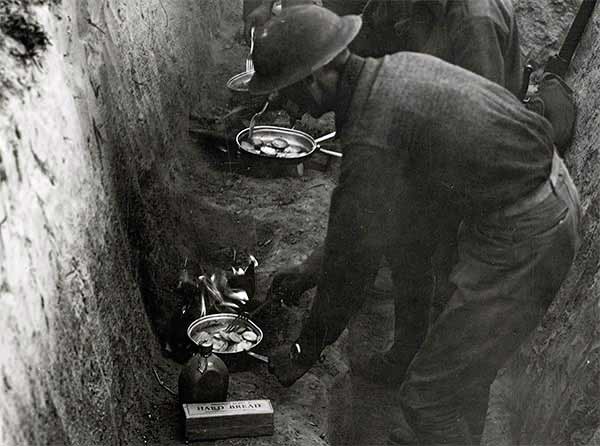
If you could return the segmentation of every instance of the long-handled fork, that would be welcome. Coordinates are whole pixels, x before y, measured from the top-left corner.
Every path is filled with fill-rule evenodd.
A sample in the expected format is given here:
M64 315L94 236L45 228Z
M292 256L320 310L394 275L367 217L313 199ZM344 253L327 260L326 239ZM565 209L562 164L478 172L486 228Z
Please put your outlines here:
M250 121L248 133L248 138L251 138L253 133L254 128L256 119L263 114L267 109L269 105L269 101L267 100L261 110L253 115Z
M228 333L231 332L237 332L238 329L242 327L246 327L249 319L249 314L244 311L240 311L232 321L225 327L224 331Z
M268 305L273 301L273 293L269 290L268 294L263 302L258 306L250 313L243 311L239 312L235 318L227 325L224 331L229 332L237 331L240 326L245 326L248 320L254 316L259 313Z
M252 27L250 33L250 50L248 56L246 60L246 72L255 72L252 57L254 48L255 28L256 27Z

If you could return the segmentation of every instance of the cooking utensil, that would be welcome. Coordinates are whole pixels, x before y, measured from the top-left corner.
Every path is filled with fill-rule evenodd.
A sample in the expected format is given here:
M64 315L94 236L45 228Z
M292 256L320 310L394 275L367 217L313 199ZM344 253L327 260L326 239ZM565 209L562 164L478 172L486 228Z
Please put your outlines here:
M224 329L237 318L237 315L232 313L219 313L217 314L213 314L197 319L188 326L187 334L189 339L196 344L199 333L209 326L215 323L219 323ZM255 323L248 318L245 321L245 326L257 335L257 339L250 348L247 350L235 352L221 352L217 350L214 351L217 355L222 356L224 360L239 357L245 353L250 356L262 361L268 363L268 357L249 351L254 348L263 340L263 332Z
M253 51L254 47L255 33L255 27L252 27L250 31L250 49L249 54L246 61L246 72L249 72L254 73L254 67L252 59Z
M249 93L248 88L248 84L254 73L246 71L235 75L228 80L227 85L228 90L231 92L230 103L232 106L239 105L246 107L249 109L256 109L262 106L268 98L268 95L258 95L254 96Z
M246 354L267 364L269 364L269 359L267 356L259 354L254 352L248 351L246 351Z
M229 79L226 85L229 90L235 92L248 93L248 84L253 75L253 71L246 71L236 75Z
M245 326L249 316L246 312L242 311L242 312L237 313L237 317L231 322L226 326L224 331L227 332L237 331L237 329L241 326Z
M336 132L334 131L328 134L327 134L315 139L314 141L315 143L318 147L319 151L330 156L341 158L343 157L342 153L321 148L319 143L335 138L336 134Z
M331 156L342 157L341 153L321 148L320 143L331 139L335 137L337 133L333 132L316 139L314 139L308 134L298 130L274 126L255 126L251 135L249 127L239 132L236 137L236 143L241 151L255 157L263 159L275 160L279 162L299 164L318 151ZM275 155L267 155L249 141L253 137L257 140L261 140L264 146L271 148L273 140L285 140L288 144L286 148L281 150L276 150ZM271 149L266 153L272 153Z
M253 115L250 121L249 127L248 130L248 138L251 138L253 134L256 119L263 114L264 114L267 109L269 105L269 101L267 100L261 110Z

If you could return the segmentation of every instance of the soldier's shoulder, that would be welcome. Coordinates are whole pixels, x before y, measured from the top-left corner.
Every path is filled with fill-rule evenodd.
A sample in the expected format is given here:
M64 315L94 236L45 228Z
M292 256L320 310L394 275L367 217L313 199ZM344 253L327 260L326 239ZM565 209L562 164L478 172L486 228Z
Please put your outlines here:
M511 0L457 0L448 2L447 17L449 21L455 22L473 20L483 20L487 19L503 27L509 27L514 20L514 8Z

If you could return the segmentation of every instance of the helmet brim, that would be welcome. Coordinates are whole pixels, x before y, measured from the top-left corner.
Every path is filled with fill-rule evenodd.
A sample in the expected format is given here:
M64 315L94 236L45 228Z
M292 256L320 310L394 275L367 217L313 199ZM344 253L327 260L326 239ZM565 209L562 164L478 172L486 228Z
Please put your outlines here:
M253 95L264 95L286 87L295 83L308 76L317 69L321 68L330 62L350 44L358 34L362 25L362 20L360 16L356 15L347 15L340 18L341 22L340 30L336 34L335 39L331 39L329 46L324 51L323 56L310 66L306 66L299 70L285 67L276 76L264 76L255 72L248 85L249 92Z

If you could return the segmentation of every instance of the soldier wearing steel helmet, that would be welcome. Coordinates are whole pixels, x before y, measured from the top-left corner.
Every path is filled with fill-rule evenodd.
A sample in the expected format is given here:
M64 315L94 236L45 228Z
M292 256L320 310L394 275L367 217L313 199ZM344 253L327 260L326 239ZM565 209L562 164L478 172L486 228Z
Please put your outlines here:
M322 5L338 15L361 14L364 21L358 35L350 44L350 48L355 54L366 57L379 57L401 51L412 51L430 54L474 72L518 94L520 87L522 69L518 31L511 2L507 0L322 0ZM359 373L375 381L398 381L399 373L412 358L424 338L428 325L435 320L453 290L453 285L448 280L452 264L456 257L456 234L459 217L449 212L444 218L446 222L440 230L445 231L440 238L434 258L435 276L421 283L413 283L396 296L395 340L388 352L375 352L369 366ZM306 290L316 285L323 256L322 248L317 248L303 264L280 271L273 278L272 290L292 303ZM245 26L263 26L271 16L272 0L249 0L245 1ZM301 4L313 4L316 0L283 0L283 8ZM412 308L410 315L405 308Z
M415 288L431 278L431 260L448 211L461 218L458 242L459 257L453 265L451 277L454 290L445 309L430 329L418 352L408 366L400 391L402 406L412 429L395 429L390 438L398 444L468 444L481 433L486 410L488 389L497 371L537 325L568 272L578 245L580 210L578 194L564 164L553 148L551 123L525 108L511 92L482 77L429 55L405 52L377 59L359 57L346 49L361 29L361 17L350 15L342 17L316 5L286 8L278 18L271 19L257 35L253 60L256 72L249 85L252 94L266 94L276 90L315 117L334 110L337 133L344 150L340 178L332 196L326 240L316 296L298 339L271 355L271 370L283 385L291 385L312 367L324 348L335 341L362 304L362 289L374 279L382 254L389 260L396 289Z

